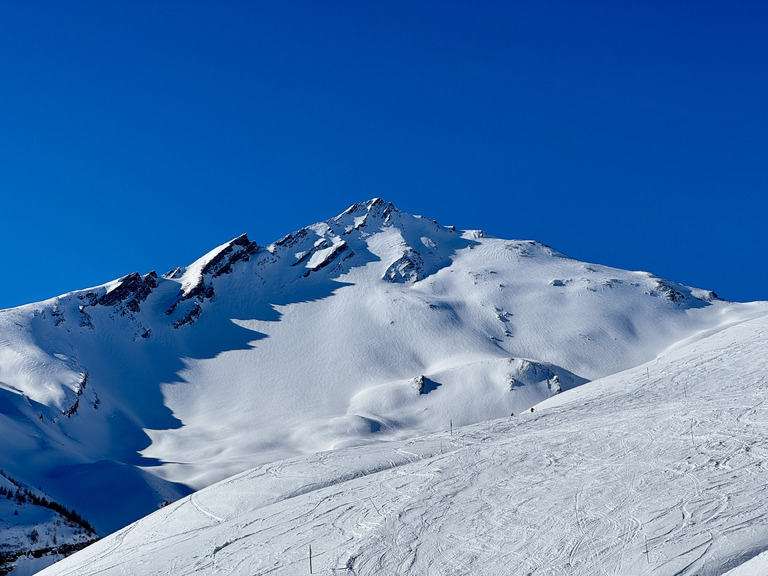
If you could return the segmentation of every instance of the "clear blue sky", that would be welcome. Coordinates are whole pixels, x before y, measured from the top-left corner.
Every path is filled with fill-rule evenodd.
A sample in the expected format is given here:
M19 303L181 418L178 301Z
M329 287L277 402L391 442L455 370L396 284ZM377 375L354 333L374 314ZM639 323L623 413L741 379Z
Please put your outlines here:
M0 309L106 282L131 272L165 271L187 263L243 232L264 245L300 227L334 216L352 203L379 196L402 208L462 228L480 228L499 237L537 239L579 259L630 269L642 269L737 300L768 299L768 244L765 227L768 202L768 6L765 2L618 1L466 2L444 1L71 1L3 2L0 6L0 181L2 200Z

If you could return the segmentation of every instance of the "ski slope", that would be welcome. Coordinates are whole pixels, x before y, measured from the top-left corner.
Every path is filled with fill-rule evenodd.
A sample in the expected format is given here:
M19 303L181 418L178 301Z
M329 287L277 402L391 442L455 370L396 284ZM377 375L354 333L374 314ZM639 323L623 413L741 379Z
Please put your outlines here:
M737 575L762 573L768 542L768 402L768 311L762 303L745 307L745 319L703 333L669 349L650 362L583 385L546 400L528 412L418 438L329 451L271 463L205 488L135 523L42 572L45 576L131 574L137 576L167 574L236 575L309 573L310 547L314 574L485 575L511 574L626 575Z

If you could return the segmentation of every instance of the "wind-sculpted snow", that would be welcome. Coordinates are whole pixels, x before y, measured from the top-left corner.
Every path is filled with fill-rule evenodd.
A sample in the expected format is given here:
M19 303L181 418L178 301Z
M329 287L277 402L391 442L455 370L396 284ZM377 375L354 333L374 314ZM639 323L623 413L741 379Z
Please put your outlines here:
M733 574L760 574L768 544L768 502L764 497L768 476L768 319L764 307L752 306L753 318L673 349L646 364L570 390L536 406L534 411L410 440L332 451L273 463L213 485L163 509L42 572L46 576L197 574L203 575L307 574L310 560L314 574L399 575L599 574L720 575L734 568Z
M306 227L266 246L241 235L194 262L163 275L132 273L110 283L0 313L0 424L5 441L0 447L0 467L80 513L103 535L199 488L264 463L330 448L402 439L521 412L564 389L649 361L678 341L742 318L750 306L721 302L711 293L686 287L644 272L630 272L576 261L536 241L493 239L478 231L463 231L403 212L379 198L353 206L335 218Z

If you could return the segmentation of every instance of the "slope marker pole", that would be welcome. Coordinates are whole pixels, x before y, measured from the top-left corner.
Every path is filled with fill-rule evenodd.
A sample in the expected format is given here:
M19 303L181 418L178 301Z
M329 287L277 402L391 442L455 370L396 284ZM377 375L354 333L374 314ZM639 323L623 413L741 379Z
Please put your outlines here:
M645 552L644 552L646 556L648 564L650 564L649 556L649 552L648 545L647 536L645 536Z
M311 543L309 546L309 572L311 576L313 574L312 559L312 552Z
M693 429L693 422L692 420L690 426L690 430L691 440L692 446L695 446L694 436Z

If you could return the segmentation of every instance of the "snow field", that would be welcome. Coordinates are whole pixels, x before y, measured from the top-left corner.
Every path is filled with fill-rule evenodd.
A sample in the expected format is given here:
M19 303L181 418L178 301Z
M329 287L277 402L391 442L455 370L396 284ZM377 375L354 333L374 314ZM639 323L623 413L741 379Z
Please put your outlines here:
M579 262L534 241L489 238L479 231L460 231L400 212L384 201L374 200L351 207L338 217L304 228L262 248L242 236L213 250L194 263L160 276L132 274L104 285L0 313L0 425L6 442L0 446L0 466L29 485L37 486L93 523L104 536L180 497L255 466L329 449L399 440L521 412L561 390L647 362L680 341L691 340L765 310L765 304L733 304L652 275Z
M269 464L214 485L165 508L44 571L42 575L89 574L308 574L310 544L314 574L492 575L505 574L674 574L721 575L764 566L764 551L768 549L768 505L763 495L768 476L768 410L764 404L768 387L768 316L759 316L672 350L647 364L580 386L539 404L534 411L409 440L326 452Z

